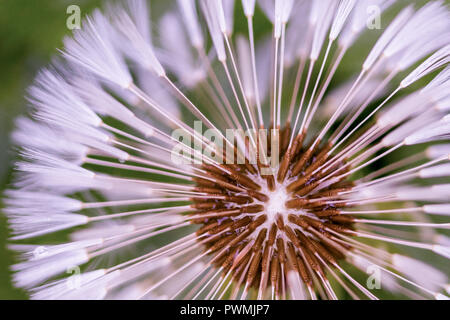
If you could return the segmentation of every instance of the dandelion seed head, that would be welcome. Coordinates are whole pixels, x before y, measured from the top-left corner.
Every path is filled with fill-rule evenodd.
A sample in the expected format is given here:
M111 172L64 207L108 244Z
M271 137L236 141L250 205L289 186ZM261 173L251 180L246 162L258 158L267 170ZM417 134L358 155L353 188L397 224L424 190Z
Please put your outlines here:
M28 93L32 117L20 117L12 137L21 151L12 187L5 193L6 213L12 231L11 248L20 254L20 262L13 266L15 285L28 289L33 299L106 299L266 299L378 299L378 293L360 279L369 278L374 268L382 273L383 287L402 298L448 299L448 276L439 263L422 260L420 252L426 251L446 261L450 258L449 239L441 230L450 229L450 224L437 219L448 217L450 186L442 181L450 176L449 60L450 54L449 11L442 1L433 1L421 7L412 4L402 8L391 21L383 22L382 34L368 47L362 48L356 40L371 31L365 29L368 6L376 5L382 14L396 1L318 1L308 0L242 1L242 7L230 0L182 0L154 21L150 21L149 0L131 0L108 6L105 14L97 10L85 20L84 27L65 39L62 60L40 72ZM348 79L335 81L349 49L358 49L366 56ZM264 37L255 37L261 27L254 16L264 14L273 31ZM46 235L64 233L67 240L43 245ZM69 275L75 269L81 272L75 287ZM239 18L246 23L245 33L234 25ZM228 136L228 130L248 134Z

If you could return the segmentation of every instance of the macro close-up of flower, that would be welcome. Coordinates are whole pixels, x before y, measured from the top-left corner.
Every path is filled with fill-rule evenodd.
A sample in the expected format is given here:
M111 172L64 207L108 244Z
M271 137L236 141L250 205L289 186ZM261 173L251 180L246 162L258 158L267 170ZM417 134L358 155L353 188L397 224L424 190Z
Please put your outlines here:
M16 257L10 266L13 286L24 290L31 299L65 299L308 300L449 299L450 295L450 105L450 7L448 1L348 0L172 0L154 10L154 0L109 1L85 16L65 39L48 66L42 67L24 94L28 109L16 118L10 136L16 156L11 182L3 192L4 213L9 230L7 247Z

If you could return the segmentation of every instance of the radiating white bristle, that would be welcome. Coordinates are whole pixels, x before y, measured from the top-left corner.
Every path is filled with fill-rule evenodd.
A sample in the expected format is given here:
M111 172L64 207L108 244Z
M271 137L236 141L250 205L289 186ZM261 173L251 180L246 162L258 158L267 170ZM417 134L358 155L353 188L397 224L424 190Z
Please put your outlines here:
M13 276L13 280L19 287L28 288L37 285L50 278L68 270L71 268L81 265L89 261L89 258L85 250L76 250L68 252L55 255L36 261L26 261L12 266L12 270L17 271Z
M227 36L231 36L233 32L234 22L234 16L235 0L224 0L226 1L221 0L224 12L224 16L226 24L225 33Z
M67 116L68 120L74 118L83 123L93 126L99 126L102 120L79 98L71 87L62 77L62 76L50 70L45 70L40 72L35 85L29 89L30 97L33 103L40 107L38 112L41 112L49 117L54 119L58 117L62 118Z
M434 245L433 247L433 251L438 254L448 259L450 259L450 247L448 246L438 245Z
M438 292L435 296L436 300L450 300L450 297L447 296L439 293Z
M89 284L93 284L98 279L105 275L106 270L102 269L82 273L74 276L74 279L68 279L58 280L52 283L33 289L31 296L32 299L41 300L59 300L78 299L82 300L101 299L105 294L101 288L99 291L98 286L89 286L89 290L83 289Z
M359 34L364 31L368 24L368 16L369 12L375 8L381 11L377 12L371 12L372 14L371 18L374 19L381 18L377 15L382 13L390 7L397 0L357 0L353 10L350 14L348 23L344 25L342 32L338 39L339 45L344 48L348 47L357 39Z
M313 4L312 12L316 11L318 12L316 20L317 25L316 25L312 43L311 51L309 59L313 60L317 60L318 57L323 45L326 36L333 19L337 6L337 2L330 0L323 0L325 1L315 2ZM323 8L327 8L326 10Z
M340 2L330 30L329 38L332 42L333 41L337 38L343 27L347 19L354 7L356 3L356 0L345 0Z
M165 31L160 35L161 39L162 50L158 52L158 57L167 67L171 71L176 74L180 81L189 88L192 88L205 79L205 73L204 66L192 55L192 49L184 32L184 26L181 24L178 16L172 13L166 13L160 20L160 29ZM183 64L179 62L183 60Z
M126 89L132 82L131 76L125 63L117 53L111 42L110 32L107 20L97 9L87 20L83 30L76 31L73 38L66 38L64 41L65 50L63 54L66 58L83 67L102 78L113 82Z
M336 110L339 105L339 102L342 101L349 90L352 86L356 78L353 78L343 83L329 92L323 102L322 112L324 113L324 116L330 117ZM351 112L355 110L355 108L359 107L364 103L371 93L375 92L375 91L380 85L382 81L381 77L368 80L365 84L365 90L358 91L355 95L351 101L349 101L349 105L346 110L346 114ZM385 95L387 89L383 89L378 91L375 98L376 99L380 98ZM343 113L342 117L346 115ZM378 121L382 121L379 118Z
M406 77L401 81L400 85L403 89L419 79L450 62L450 45L446 45L446 46L440 49L422 63L415 69Z
M23 252L23 256L24 260L28 259L31 260L38 260L51 257L56 255L87 248L100 245L104 241L99 237L86 240L66 243L64 244L44 246L32 245L10 245L9 247L20 252Z
M146 0L126 0L125 4L130 14L130 16L133 20L137 28L145 41L151 43L152 39L151 29L150 6Z
M83 215L55 211L51 213L42 210L38 210L34 212L23 212L23 210L16 210L13 208L9 208L4 210L8 218L13 231L13 235L12 240L17 240L35 237L67 229L86 224L89 218Z
M393 265L401 272L413 280L429 289L434 291L438 291L441 289L442 285L446 284L448 280L446 275L442 272L423 262L403 255L395 254L392 257Z
M30 210L30 208L37 210L41 210L45 209L49 210L76 211L82 209L82 202L79 200L71 198L64 196L51 194L47 192L34 192L23 190L7 190L4 194L8 197L3 201L10 207L14 207L15 209Z
M161 77L165 76L165 71L155 54L151 43L149 42L138 28L135 23L125 10L116 10L113 17L117 31L123 37L119 37L116 33L115 37L116 42L124 39L128 42L128 46L126 47L121 46L126 54L137 63L141 65L145 68L153 71L157 75ZM129 87L132 82L130 81L125 88Z
M440 2L432 2L427 4L418 10L397 34L383 51L383 55L387 57L391 57L404 48L413 45L416 41L417 38L422 39L426 38L431 35L437 36L442 33L448 30L449 25L448 18L449 18L448 14Z
M423 206L424 211L428 213L444 215L449 215L450 217L450 204L429 204Z
M71 239L75 241L87 241L91 239L98 238L107 238L121 235L133 232L137 228L131 224L117 224L113 223L109 222L100 222L93 224L88 227L84 229L78 230L71 234Z
M255 94L253 84L251 63L251 59L250 46L246 38L242 36L238 36L236 40L237 49L239 60L239 64L242 75L243 86L245 91L245 94L248 100L253 102L255 98Z
M294 2L293 0L275 0L274 19L275 22L274 27L274 36L275 38L279 38L281 37L281 33L282 25L287 23L289 19L292 9Z
M291 67L298 57L304 59L308 53L306 52L309 50L310 44L307 38L309 22L305 19L300 18L296 15L303 15L308 16L311 9L311 1L302 1L294 4L293 12L294 14L293 18L289 22L286 32L286 39L290 39L285 43L285 63L286 67Z
M436 158L450 154L450 144L439 144L437 145L429 146L426 151L427 155L431 158Z
M208 27L217 55L219 61L226 61L226 55L225 48L221 27L226 32L225 20L222 7L219 4L218 0L208 1L202 0L200 3L206 19Z
M68 135L67 133L45 124L37 122L27 118L19 117L16 121L16 129L12 134L12 138L15 143L30 149L36 149L43 150L51 154L58 155L65 159L80 162L88 154L88 147L78 142L74 139L67 139L68 137L72 138L72 135Z
M200 26L197 12L196 3L194 0L176 0L180 8L181 13L189 35L189 39L195 48L202 48L204 41Z
M450 247L450 237L446 236L442 234L440 234L435 236L435 243L440 245Z
M255 8L255 4L256 0L243 0L242 3L244 10L245 15L248 17L249 17L253 16Z
M439 165L432 167L423 169L419 171L419 175L423 178L427 178L440 177L450 176L450 164L448 163L446 164Z
M367 57L363 64L363 70L367 70L371 68L371 67L382 53L383 51L396 35L412 16L414 12L412 6L408 6L401 11L394 19L389 25L377 41Z
M437 201L439 202L448 201L448 188L443 185L439 185L439 187L434 186L432 187L413 187L399 188L395 193L398 198L404 200L430 201Z
M93 110L98 114L105 116L110 116L120 121L141 132L146 137L153 135L154 129L145 122L141 120L130 110L121 103L115 99L101 88L98 83L80 78L74 80L74 85L76 88L78 93L90 107Z
M450 123L443 121L437 121L429 126L427 126L421 130L417 132L412 134L405 138L405 144L411 145L430 141L443 140L447 140L450 136Z

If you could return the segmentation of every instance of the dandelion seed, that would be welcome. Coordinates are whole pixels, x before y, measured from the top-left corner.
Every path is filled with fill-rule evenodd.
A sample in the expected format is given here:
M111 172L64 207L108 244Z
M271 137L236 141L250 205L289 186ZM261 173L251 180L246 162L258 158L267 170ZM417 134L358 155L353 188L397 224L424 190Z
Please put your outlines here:
M146 0L130 0L123 5L109 5L106 16L98 11L86 19L85 28L66 39L61 61L40 73L28 93L32 119L19 117L13 137L22 158L16 165L17 179L5 194L6 212L12 231L12 249L20 253L21 262L12 266L16 286L28 289L34 299L344 299L378 299L378 293L367 286L360 276L375 268L383 274L383 287L402 298L421 299L448 299L448 277L440 267L420 260L423 250L447 260L450 256L450 241L441 231L450 228L450 224L433 218L450 216L450 185L441 182L450 175L450 143L450 133L449 102L450 12L442 1L433 1L420 8L412 4L402 9L386 26L372 48L361 48L356 41L360 35L372 32L365 29L367 8L377 4L383 12L395 1L324 1L301 0L245 1L238 7L233 0L180 0L157 21L151 21ZM350 47L361 51L367 56L354 75L331 89L331 83ZM260 6L273 30L265 39L255 38L255 6ZM66 234L69 240L42 246L42 236L57 232ZM81 271L75 287L60 275L76 266ZM248 34L235 34L234 21L243 18L247 22ZM197 119L208 131L203 135L191 120ZM172 162L174 150L179 151L183 164ZM227 128L247 133L228 136Z

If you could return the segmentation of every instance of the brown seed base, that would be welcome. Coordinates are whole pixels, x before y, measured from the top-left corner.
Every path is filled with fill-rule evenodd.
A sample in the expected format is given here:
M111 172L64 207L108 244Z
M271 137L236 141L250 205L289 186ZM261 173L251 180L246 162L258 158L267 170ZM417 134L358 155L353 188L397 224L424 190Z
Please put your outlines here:
M304 145L306 133L298 134L289 149L290 127L286 126L280 133L280 164L276 175L264 176L260 174L262 166L247 163L239 165L202 165L201 169L205 172L205 178L196 178L195 191L216 197L213 199L193 198L192 208L195 208L193 223L202 225L196 233L212 257L212 262L215 266L223 268L223 275L231 275L236 283L238 288L242 285L255 288L262 292L270 285L279 298L287 293L287 273L291 271L297 272L305 284L314 290L313 277L326 278L325 264L332 266L345 257L346 252L350 247L342 244L338 246L334 245L332 231L348 235L353 228L353 220L350 216L340 215L341 207L349 207L344 201L340 201L339 192L350 190L353 184L343 179L338 180L324 189L316 190L320 180L325 177L332 178L346 172L342 170L334 175L335 168L341 168L344 163L338 163L326 171L316 170L330 159L331 144L318 143L313 147ZM290 182L286 187L290 197L285 206L291 213L279 212L270 227L260 227L268 221L264 204L270 197L262 192L262 187L253 180L258 174L263 178L268 190L276 188L277 183Z

